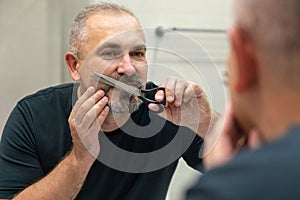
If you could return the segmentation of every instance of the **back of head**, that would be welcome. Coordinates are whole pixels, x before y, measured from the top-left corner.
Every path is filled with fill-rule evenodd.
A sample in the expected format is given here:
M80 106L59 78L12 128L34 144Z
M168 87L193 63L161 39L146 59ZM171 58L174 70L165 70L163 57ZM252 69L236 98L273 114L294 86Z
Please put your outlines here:
M100 4L95 4L88 6L81 10L75 18L71 27L69 35L69 41L70 51L74 53L79 58L81 58L81 49L88 36L87 31L86 22L89 17L95 14L101 14L106 15L110 14L117 15L121 15L126 14L132 16L139 22L138 20L132 12L128 9L122 6L116 4L110 3L98 3Z
M300 80L298 76L300 73L300 0L234 0L234 11L235 25L241 28L251 40L255 46L259 56L260 61L265 66L271 68L269 69L277 79L288 86L293 87L300 88Z

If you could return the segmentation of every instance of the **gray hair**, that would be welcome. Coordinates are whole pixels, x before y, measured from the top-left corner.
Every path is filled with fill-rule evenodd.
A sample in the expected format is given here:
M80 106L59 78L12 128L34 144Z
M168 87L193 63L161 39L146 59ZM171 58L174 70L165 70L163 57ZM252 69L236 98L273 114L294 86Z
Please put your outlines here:
M80 59L82 58L82 54L81 52L83 44L87 41L87 32L86 21L91 15L99 13L110 14L114 14L118 15L125 14L132 16L139 22L135 15L129 10L126 8L122 6L116 4L110 3L98 3L100 4L95 4L88 6L81 10L75 18L72 24L69 34L69 41L70 51L72 52Z

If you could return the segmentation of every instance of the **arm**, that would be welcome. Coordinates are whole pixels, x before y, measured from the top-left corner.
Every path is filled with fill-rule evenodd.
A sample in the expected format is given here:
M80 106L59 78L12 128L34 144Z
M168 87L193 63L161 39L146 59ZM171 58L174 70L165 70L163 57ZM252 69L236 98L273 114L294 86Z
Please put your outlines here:
M103 97L105 92L101 91L95 92L95 88L89 88L77 101L69 117L69 122L73 143L73 147L70 153L45 177L21 191L14 199L20 199L24 200L29 199L33 200L36 199L75 199L83 184L91 166L95 160L100 150L98 139L98 132L100 131L101 125L107 116L109 109L105 106L107 103L107 97Z
M91 165L91 162L86 162L86 163L78 161L72 150L72 152L66 156L64 160L59 163L49 174L39 181L28 187L20 193L14 198L12 198L16 200L20 199L24 200L29 199L35 200L33 199L74 199L80 190Z

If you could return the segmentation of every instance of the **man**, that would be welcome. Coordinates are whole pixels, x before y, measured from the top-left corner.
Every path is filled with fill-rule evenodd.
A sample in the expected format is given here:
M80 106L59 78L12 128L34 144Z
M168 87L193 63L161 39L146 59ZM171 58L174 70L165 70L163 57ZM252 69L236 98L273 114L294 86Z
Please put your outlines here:
M159 107L153 103L148 105L141 103L139 99L115 88L109 87L91 77L93 71L107 75L124 83L138 88L145 84L147 75L146 48L144 36L140 24L131 12L119 6L112 4L101 4L88 7L79 13L72 26L70 34L70 41L71 51L65 54L65 59L72 78L80 84L66 84L42 90L21 100L12 112L3 132L0 149L0 198L31 199L164 199L172 176L181 155L192 168L199 169L200 160L197 155L203 140L199 137L195 137L193 130L203 138L210 121L210 109L205 96L200 87L195 84L173 77L168 78L161 86L165 86L165 91L158 91L153 98L161 103L166 96L166 104L162 113L158 115L151 111L158 111ZM151 156L172 143L178 136L182 142L175 143L176 148L170 149L165 156ZM156 87L152 84L148 83L147 87ZM182 145L186 139L188 145ZM134 160L141 155L138 161ZM140 136L134 138L133 134ZM159 162L164 163L158 167Z
M296 0L234 0L234 26L228 31L231 47L228 62L228 84L231 94L232 105L228 107L222 132L214 148L209 144L205 146L207 156L203 160L208 171L187 194L187 199L214 200L218 199L227 200L271 200L281 200L286 199L293 200L300 199L300 169L300 129L299 125L300 121L300 81L299 77L300 71L300 34L300 2Z

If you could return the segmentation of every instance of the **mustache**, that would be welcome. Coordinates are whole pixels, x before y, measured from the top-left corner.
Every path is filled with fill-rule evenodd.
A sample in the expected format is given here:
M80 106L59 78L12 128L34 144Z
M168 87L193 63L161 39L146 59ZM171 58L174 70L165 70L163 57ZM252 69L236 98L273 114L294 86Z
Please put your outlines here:
M127 74L119 75L121 74L116 74L112 77L115 79L123 83L127 84L131 83L135 83L137 87L141 87L143 86L143 82L140 77L136 74L129 75Z

